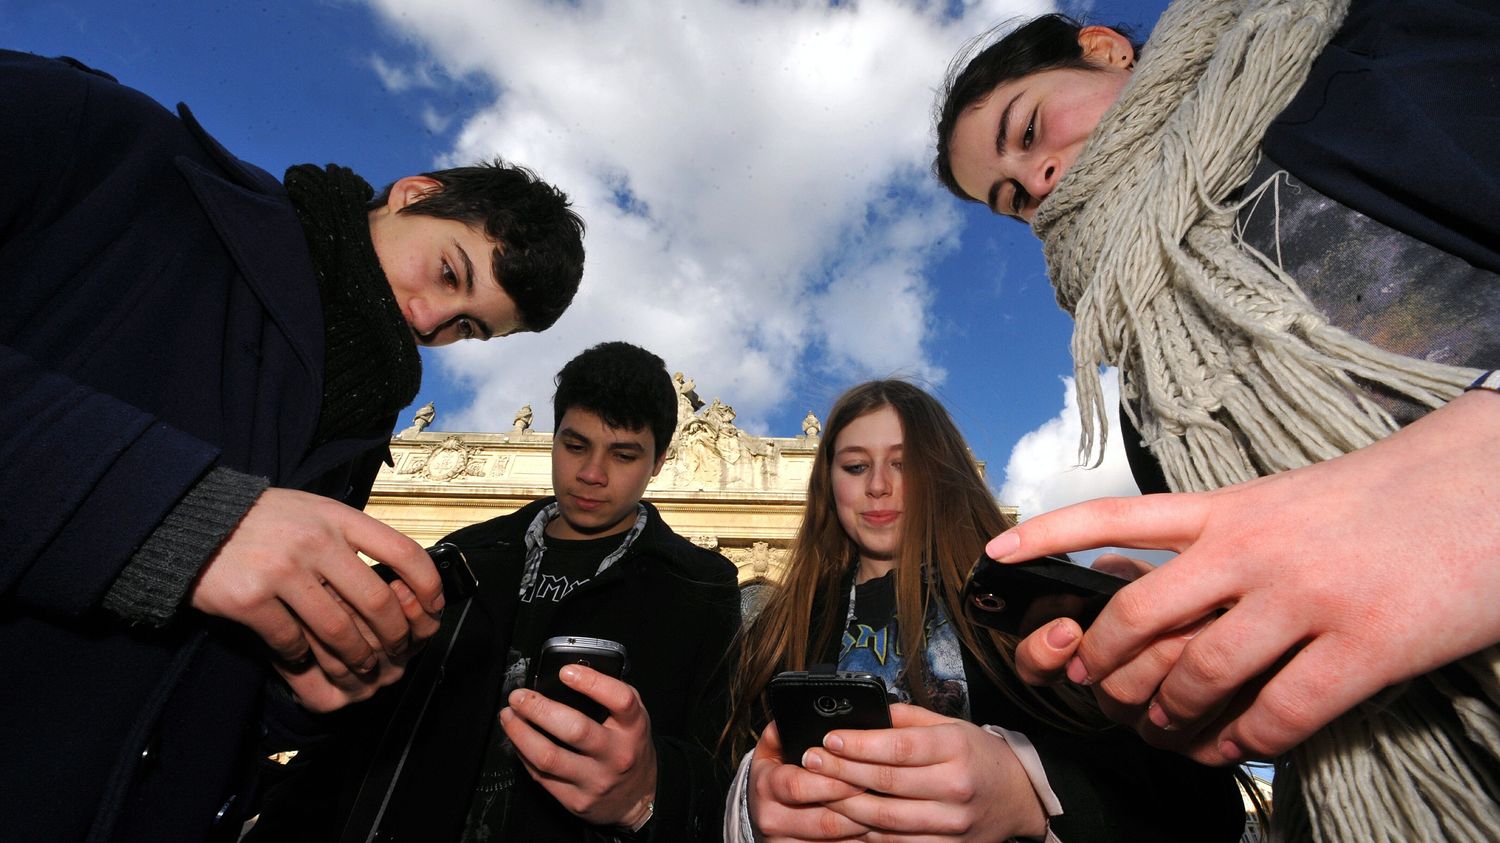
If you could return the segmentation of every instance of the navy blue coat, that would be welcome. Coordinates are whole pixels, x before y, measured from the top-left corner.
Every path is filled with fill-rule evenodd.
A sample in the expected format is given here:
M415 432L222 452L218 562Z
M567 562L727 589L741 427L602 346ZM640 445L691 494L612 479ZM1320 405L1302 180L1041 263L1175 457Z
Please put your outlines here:
M177 116L111 78L64 62L0 50L0 390L0 652L0 839L61 841L83 839L193 840L237 832L254 756L267 663L261 645L247 630L186 611L168 630L131 629L99 608L103 595L137 546L208 468L222 466L270 478L272 485L318 491L362 506L395 418L357 438L310 448L321 402L324 345L319 294L301 228L279 182L234 158L201 129L183 105Z

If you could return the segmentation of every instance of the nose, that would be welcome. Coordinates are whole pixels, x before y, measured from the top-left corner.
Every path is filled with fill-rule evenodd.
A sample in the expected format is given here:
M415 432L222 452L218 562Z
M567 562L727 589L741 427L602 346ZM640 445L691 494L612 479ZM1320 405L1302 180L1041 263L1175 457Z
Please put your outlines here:
M1063 175L1064 169L1063 162L1055 156L1049 156L1036 162L1029 172L1022 180L1022 184L1032 199L1032 204L1038 203L1049 195Z
M421 298L412 298L407 301L407 315L410 320L410 326L421 338L423 344L431 346L445 345L454 341L454 337L450 336L445 330L453 320L448 308L431 303Z
M607 481L607 474L603 466L603 459L599 457L588 457L580 466L577 476L580 481L588 485L599 486L605 485Z
M872 466L868 476L867 495L874 498L883 497L890 494L891 488L890 479L887 473L888 469L882 466Z

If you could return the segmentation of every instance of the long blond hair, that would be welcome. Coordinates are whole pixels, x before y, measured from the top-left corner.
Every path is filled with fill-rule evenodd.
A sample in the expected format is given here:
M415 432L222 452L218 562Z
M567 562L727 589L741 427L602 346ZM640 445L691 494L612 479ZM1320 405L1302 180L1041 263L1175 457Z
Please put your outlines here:
M853 420L889 406L897 415L902 427L903 533L894 568L897 617L926 618L928 599L940 599L963 646L972 653L991 682L1029 712L1071 731L1093 730L1105 725L1088 697L1071 689L1029 689L1013 678L1015 638L977 629L965 622L961 604L964 579L988 539L1015 524L1002 511L983 482L968 446L943 405L923 390L899 379L863 383L845 392L833 405L811 471L802 522L791 546L783 581L771 590L761 611L742 633L740 665L733 682L731 716L725 735L737 756L755 742L755 731L765 718L764 691L778 671L807 669L809 655L829 652L846 619L838 595L857 556L857 547L841 526L835 507L831 475L837 437ZM928 705L924 622L900 624L904 683L918 705Z

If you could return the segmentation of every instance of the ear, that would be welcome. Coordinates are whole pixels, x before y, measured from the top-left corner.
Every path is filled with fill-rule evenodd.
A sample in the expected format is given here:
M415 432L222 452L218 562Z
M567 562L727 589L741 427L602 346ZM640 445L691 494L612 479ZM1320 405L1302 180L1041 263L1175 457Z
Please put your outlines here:
M398 180L392 185L387 202L387 209L393 212L398 211L428 194L442 189L441 183L434 179L424 176L408 176Z
M1103 67L1118 67L1127 69L1133 66L1136 58L1134 47L1127 38L1109 27L1095 25L1082 28L1079 33L1078 40L1085 59Z
M662 454L657 455L651 476L654 477L658 476L664 464L666 457L665 450Z

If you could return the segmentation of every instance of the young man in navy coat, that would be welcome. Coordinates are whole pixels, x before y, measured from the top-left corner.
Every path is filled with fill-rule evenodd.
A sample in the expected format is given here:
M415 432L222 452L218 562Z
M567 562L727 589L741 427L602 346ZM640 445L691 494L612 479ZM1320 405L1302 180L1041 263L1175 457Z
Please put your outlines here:
M544 330L569 306L582 272L582 225L563 195L524 170L497 163L403 178L379 195L345 167L293 167L282 182L228 154L181 105L176 115L107 76L73 62L0 51L0 404L0 648L0 840L234 840L251 794L268 690L315 710L335 709L397 679L412 648L434 632L443 600L438 577L420 546L360 512L400 410L415 396L421 375L417 346ZM356 550L391 565L403 580L389 587L366 568Z

